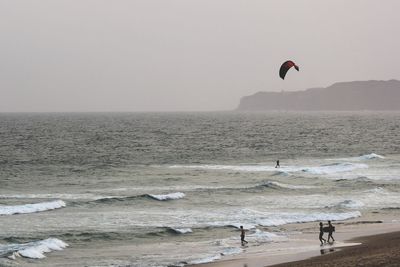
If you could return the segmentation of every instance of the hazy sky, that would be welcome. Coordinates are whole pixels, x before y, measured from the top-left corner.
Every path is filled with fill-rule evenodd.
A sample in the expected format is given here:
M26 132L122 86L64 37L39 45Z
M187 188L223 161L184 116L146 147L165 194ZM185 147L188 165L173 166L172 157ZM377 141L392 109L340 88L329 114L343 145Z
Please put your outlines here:
M233 109L238 105L240 97L262 91L301 90L312 87L324 87L338 81L400 79L400 15L400 1L396 0L308 0L244 1L226 0L145 0L141 1L101 0L46 0L36 1L0 0L0 111L155 111L222 110ZM284 82L278 77L279 64L288 59L293 59L300 67L300 72L291 69Z

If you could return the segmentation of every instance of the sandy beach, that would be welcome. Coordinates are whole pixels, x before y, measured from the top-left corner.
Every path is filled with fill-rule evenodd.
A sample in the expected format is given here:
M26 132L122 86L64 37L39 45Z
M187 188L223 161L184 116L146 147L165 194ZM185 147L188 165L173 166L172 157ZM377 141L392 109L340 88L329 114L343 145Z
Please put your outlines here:
M267 250L259 251L255 248L248 247L244 254L229 256L225 257L221 260L211 263L196 265L198 267L236 267L293 266L400 266L400 225L396 219L392 218L387 218L382 221L369 219L371 220L355 220L339 222L335 222L336 228L336 232L334 236L336 240L333 244L326 244L321 247L318 240L317 223L294 224L286 226L288 231L293 230L292 234L288 236L289 241L280 243L272 243ZM301 227L301 233L297 232Z

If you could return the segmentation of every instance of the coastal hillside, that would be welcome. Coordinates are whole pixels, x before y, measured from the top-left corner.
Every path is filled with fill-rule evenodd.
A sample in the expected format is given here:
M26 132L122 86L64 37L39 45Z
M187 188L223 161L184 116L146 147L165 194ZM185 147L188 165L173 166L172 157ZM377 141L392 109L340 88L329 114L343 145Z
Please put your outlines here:
M353 111L358 110L400 110L400 81L396 80L382 81L370 80L372 81L363 81L343 82L337 83L325 88L313 88L302 91L286 92L258 92L249 96L242 97L237 110L242 111L284 110L302 110L306 111L321 110Z

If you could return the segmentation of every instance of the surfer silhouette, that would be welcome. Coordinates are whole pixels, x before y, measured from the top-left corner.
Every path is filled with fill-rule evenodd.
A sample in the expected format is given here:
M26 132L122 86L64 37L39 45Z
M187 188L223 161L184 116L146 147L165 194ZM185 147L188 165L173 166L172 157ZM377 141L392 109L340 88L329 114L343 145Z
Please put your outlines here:
M280 167L279 160L277 160L276 163L275 169L276 168Z
M326 239L323 238L324 231L323 228L323 224L321 221L319 224L320 228L319 239L321 243L321 247L323 244L324 243L326 243Z
M241 245L243 246L248 243L245 239L245 229L244 231L243 226L240 226L241 233L240 238L241 236Z
M335 241L332 235L332 234L335 230L335 228L331 223L331 221L328 221L328 241L327 239L328 243L332 237L332 242L334 242Z

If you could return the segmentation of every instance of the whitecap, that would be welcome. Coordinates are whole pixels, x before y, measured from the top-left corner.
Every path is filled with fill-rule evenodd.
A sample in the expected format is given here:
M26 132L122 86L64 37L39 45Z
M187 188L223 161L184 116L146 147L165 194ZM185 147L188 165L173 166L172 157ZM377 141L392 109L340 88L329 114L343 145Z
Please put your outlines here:
M386 157L373 153L369 153L371 154L368 154L357 157L358 159L363 160L379 159L383 159Z
M39 193L37 194L6 194L0 195L0 199L62 199L75 200L84 199L95 200L114 197L115 196L107 196L97 195L89 193L81 194L56 193L52 193L46 194Z
M48 253L52 251L58 251L62 250L68 246L68 244L56 238L47 238L49 239L20 244L16 244L0 245L0 255L5 255L10 254L11 258L15 258L15 254L28 258L36 259L40 259L45 258L44 253Z
M388 191L381 187L375 187L377 188L370 189L363 191L366 193L378 194L382 194L385 195L389 193Z
M350 200L346 200L342 201L335 205L333 205L333 207L344 208L352 209L356 209L364 207L365 205L362 201L352 200L348 199Z
M243 226L243 229L248 230L257 228L256 227L256 225L252 224L246 224L235 223L227 225L230 226L234 227L238 229L240 229L241 226ZM223 223L222 225L224 225Z
M324 165L315 167L311 167L303 168L302 171L307 173L319 175L324 174L333 174L343 172L349 172L358 169L368 168L368 164L356 163L333 163L335 164Z
M276 171L276 169L274 166L258 165L213 165L208 164L204 165L174 165L169 167L172 168L185 168L196 169L217 170L229 170L236 171L251 172L255 172Z
M181 192L177 192L175 193L164 194L158 195L148 194L148 196L156 200L162 201L171 200L175 200L180 199L185 197L185 194Z
M17 214L32 213L50 210L61 208L66 206L65 202L61 200L57 200L55 201L38 203L21 205L9 206L0 206L0 215L10 215Z
M190 228L169 228L174 232L180 234L192 233L194 231Z
M321 213L303 214L287 213L283 213L278 216L271 216L267 219L261 219L257 220L258 224L264 226L276 226L288 224L293 223L300 223L318 221L322 221L333 220L331 221L340 220L345 220L353 218L360 217L361 213L358 211L351 211L353 212L333 213Z

